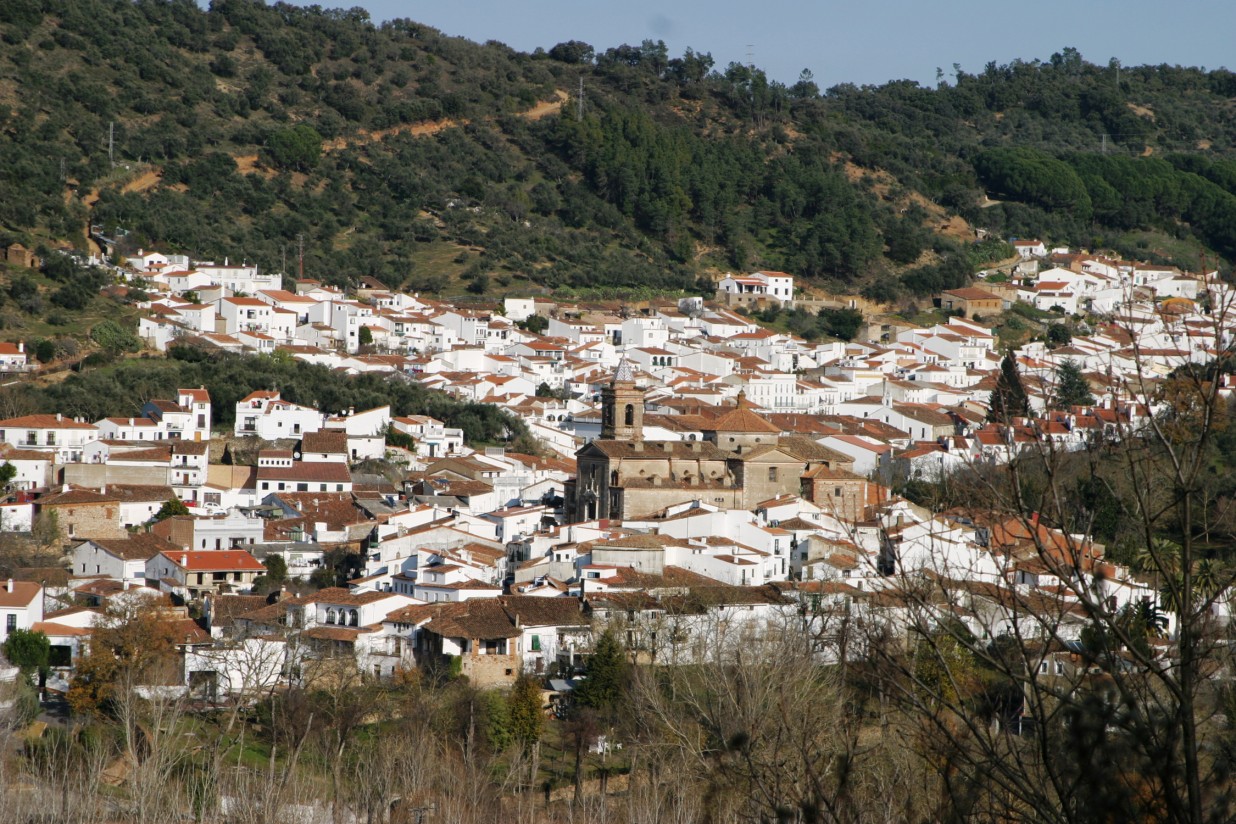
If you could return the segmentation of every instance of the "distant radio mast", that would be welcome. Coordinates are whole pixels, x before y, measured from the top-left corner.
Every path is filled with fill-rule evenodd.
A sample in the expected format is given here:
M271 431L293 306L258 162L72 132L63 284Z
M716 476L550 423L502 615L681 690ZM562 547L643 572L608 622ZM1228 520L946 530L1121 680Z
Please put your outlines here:
M581 74L578 80L578 88L576 106L577 121L582 121L584 109L584 82L582 74Z
M114 121L109 121L109 133L108 144L109 164L114 167Z
M297 234L298 242L298 277L303 280L304 276L304 234L302 232Z

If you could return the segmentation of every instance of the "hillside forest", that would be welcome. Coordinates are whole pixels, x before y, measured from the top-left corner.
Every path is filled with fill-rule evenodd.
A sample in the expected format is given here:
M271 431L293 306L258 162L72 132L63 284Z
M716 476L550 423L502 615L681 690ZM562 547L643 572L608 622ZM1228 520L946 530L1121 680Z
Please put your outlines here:
M243 0L213 0L205 11L191 0L11 0L0 5L0 243L86 248L110 238L121 252L153 247L206 259L242 258L266 268L294 273L302 245L304 274L338 284L369 275L394 286L435 293L593 293L690 289L720 271L763 268L788 271L814 285L890 300L963 284L977 267L1008 253L1003 243L975 239L1033 236L1196 269L1203 253L1212 264L1236 258L1235 74L1226 70L1090 63L1072 47L1039 59L940 70L935 88L906 80L862 87L841 83L824 88L807 72L788 86L745 64L719 65L703 50L672 56L661 42L609 46L570 41L526 55L497 42L475 44L403 18L375 24L362 9L336 10Z

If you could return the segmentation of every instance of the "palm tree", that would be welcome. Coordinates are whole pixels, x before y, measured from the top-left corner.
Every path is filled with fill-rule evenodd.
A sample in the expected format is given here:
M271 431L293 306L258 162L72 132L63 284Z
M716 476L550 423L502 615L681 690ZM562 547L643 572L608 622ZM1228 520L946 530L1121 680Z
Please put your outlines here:
M1148 545L1139 547L1134 556L1134 567L1140 572L1154 574L1173 574L1179 571L1180 545L1168 539L1154 538Z
M1199 560L1193 564L1193 577L1195 588L1200 598L1207 599L1214 597L1223 587L1223 582L1225 575L1221 562L1208 558Z
M1176 575L1179 569L1181 547L1176 542L1162 538L1154 538L1147 544L1138 548L1133 559L1133 567L1141 573L1153 575L1153 589L1156 594L1160 594L1160 576L1171 579ZM1174 603L1170 584L1163 593L1167 602Z

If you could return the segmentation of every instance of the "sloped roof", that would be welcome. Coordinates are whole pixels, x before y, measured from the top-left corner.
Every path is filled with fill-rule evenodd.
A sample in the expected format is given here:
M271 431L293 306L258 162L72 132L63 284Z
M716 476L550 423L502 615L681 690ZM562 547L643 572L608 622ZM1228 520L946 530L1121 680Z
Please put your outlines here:
M95 425L75 421L70 418L52 414L36 414L0 420L0 428L42 428L88 430L98 430Z
M799 435L781 436L778 443L781 449L791 455L804 461L825 461L831 463L853 463L853 457L821 444L809 437Z
M522 631L515 627L511 617L496 599L481 598L455 603L443 604L435 618L425 625L424 629L444 637L485 640L494 639L508 639L521 635Z
M221 595L211 599L210 612L210 622L212 627L223 627L231 625L236 617L249 614L267 605L267 597L259 595Z
M323 430L318 432L305 433L302 438L301 447L303 453L348 454L348 437L346 432L338 430Z
M42 593L42 585L38 583L22 581L13 581L11 593L6 584L0 582L0 607L14 608L27 606Z
M136 534L124 539L94 539L85 543L92 543L102 548L114 556L127 560L148 560L160 552L172 553L178 551L180 547L160 536L149 533L144 534Z
M656 441L636 442L598 439L583 447L580 452L594 448L611 458L633 459L646 458L652 459L677 458L697 458L703 460L722 460L732 456L709 442Z
M118 498L89 490L79 489L71 489L67 491L43 496L36 501L39 506L60 505L79 505L96 504L119 503Z
M780 434L781 429L753 411L753 404L745 398L745 394L740 392L736 406L730 411L722 415L703 427L704 431L723 432L757 433Z
M589 621L587 616L583 613L580 602L573 598L551 598L535 596L509 595L498 598L508 614L524 626L548 626L587 625Z
M266 568L246 550L221 550L187 551L177 550L163 553L173 564L187 570L200 571L248 571L263 572Z

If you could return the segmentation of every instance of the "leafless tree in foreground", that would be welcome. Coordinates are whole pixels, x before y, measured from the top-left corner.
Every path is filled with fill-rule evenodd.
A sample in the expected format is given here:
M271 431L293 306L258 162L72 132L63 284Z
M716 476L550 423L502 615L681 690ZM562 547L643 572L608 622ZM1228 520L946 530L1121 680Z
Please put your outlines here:
M916 765L901 754L893 733L880 731L864 714L862 697L847 684L843 666L821 664L812 651L811 639L797 627L777 626L758 633L734 634L708 650L707 657L696 665L641 669L636 674L632 717L637 728L630 799L631 820L856 822L908 820L915 816L914 800L894 790Z
M1214 368L1182 362L1172 375L1154 379L1142 373L1136 333L1132 347L1138 369L1121 387L1137 412L1152 411L1135 429L1130 417L1118 416L1105 441L1091 446L1087 489L1106 491L1120 506L1121 529L1133 538L1138 565L1154 587L1135 599L1123 598L1134 582L1114 579L1118 568L1104 562L1093 538L1093 513L1079 497L1075 456L1066 456L1042 439L998 470L974 474L968 508L992 529L985 559L995 572L901 568L886 595L885 619L869 626L876 682L899 710L912 733L907 742L941 776L933 799L935 820L990 822L1075 822L1152 820L1200 824L1233 819L1234 735L1227 714L1232 706L1228 592L1233 583L1232 543L1215 543L1213 490L1207 479L1216 439L1226 425L1227 409ZM1215 310L1215 341L1227 341L1226 313ZM1023 574L1030 574L1051 586L1027 586Z

